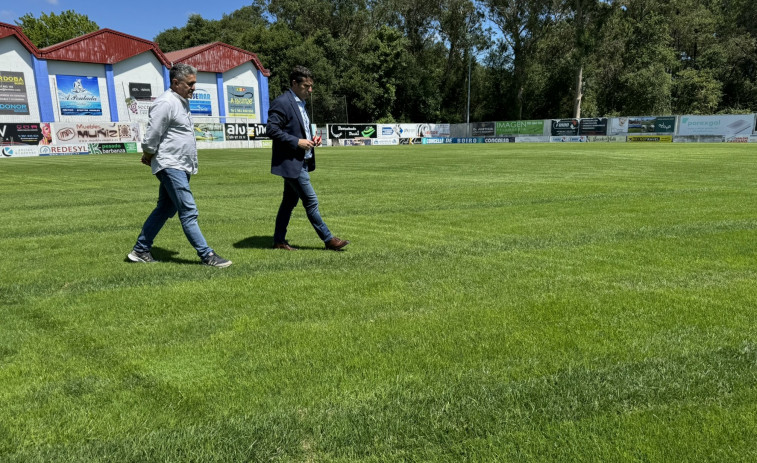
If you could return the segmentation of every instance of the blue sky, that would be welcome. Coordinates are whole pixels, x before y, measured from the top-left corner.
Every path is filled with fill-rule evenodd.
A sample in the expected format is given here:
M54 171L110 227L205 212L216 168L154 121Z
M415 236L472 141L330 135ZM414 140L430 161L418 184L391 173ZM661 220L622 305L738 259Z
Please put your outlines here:
M16 1L3 1L0 5L0 22L16 25L18 19L28 13L38 18L42 13L48 14L52 12L58 14L63 11L70 10L86 15L102 28L107 28L152 41L156 35L167 29L184 26L190 14L199 14L206 19L219 19L223 16L251 3L243 0L187 0L167 2L152 0L99 0L94 1L72 0L18 0Z

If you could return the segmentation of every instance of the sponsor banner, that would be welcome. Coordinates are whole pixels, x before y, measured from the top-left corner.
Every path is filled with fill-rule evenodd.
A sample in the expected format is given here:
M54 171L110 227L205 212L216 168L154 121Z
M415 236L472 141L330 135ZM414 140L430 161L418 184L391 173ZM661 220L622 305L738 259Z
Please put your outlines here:
M748 143L753 136L749 135L751 136L733 136L725 137L725 142L730 143Z
M139 100L152 100L152 91L150 83L128 83L128 93L131 98Z
M53 138L55 144L78 144L101 143L136 142L141 142L141 131L139 123L135 122L121 123L94 122L96 123L53 123Z
M518 136L515 140L516 143L545 143L550 141L550 137L546 136Z
M224 142L224 125L220 123L194 123L194 130L196 141L211 142Z
M255 95L253 87L227 85L228 116L237 117L255 117Z
M89 145L85 144L79 144L77 145L47 145L38 147L40 156L47 156L70 155L89 154Z
M25 80L23 72L0 71L0 115L30 115Z
M268 139L266 128L266 124L256 123L248 123L248 135L252 140Z
M717 135L716 136L706 135L701 135L697 136L673 136L673 143L721 143L725 141L725 137Z
M89 150L91 154L100 154L123 153L137 153L137 142L128 142L126 143L93 143L89 144Z
M397 138L393 138L389 139L385 138L375 138L377 139L372 139L372 145L398 145L399 143L399 139Z
M328 125L328 138L335 139L375 138L377 138L377 126L370 124L336 124L334 125Z
M578 142L588 142L588 136L553 136L550 138L550 142L571 143Z
M250 140L248 133L248 127L246 123L225 123L224 126L225 141L246 141Z
M647 117L631 117L627 118L627 133L650 133L673 134L675 131L675 116L651 116Z
M571 136L578 135L578 131L579 123L577 119L563 119L559 120L551 120L551 136L555 137L566 136Z
M452 139L450 138L428 138L428 137L422 139L422 144L426 145L427 144L443 144L452 143Z
M579 120L579 128L578 135L606 135L608 126L608 118L583 118Z
M544 132L544 120L527 120L525 121L506 121L496 122L494 135L498 136L503 135L542 135Z
M482 137L455 137L457 138L453 138L449 139L451 143L460 144L467 144L484 143L486 138Z
M399 141L399 145L404 145L423 144L423 139L421 138L400 138Z
M610 118L608 126L608 135L615 135L624 134L628 133L629 125L629 117L619 117L617 118Z
M377 127L377 138L392 138L409 139L422 137L418 134L419 128L419 124L379 124Z
M267 139L266 130L266 125L258 123L226 123L224 125L225 141L247 141L252 140Z
M487 137L484 139L484 143L514 143L516 137L512 136L508 137L503 137L499 136L501 137Z
M99 87L98 78L94 77L66 75L56 75L57 94L61 116L102 116L102 106Z
M40 147L32 145L15 145L11 146L4 146L0 147L0 158L21 157L30 157L39 156L39 151Z
M471 134L475 137L495 136L495 122L476 122L471 124Z
M356 139L345 139L341 140L337 139L338 144L342 146L371 146L371 142L372 142L370 138L360 138Z
M626 138L628 142L655 142L670 143L674 140L672 135L661 135L657 136L641 135L630 135Z
M378 125L377 128L377 137L380 138L389 138L397 136L393 127L394 126L388 125Z
M450 129L451 125L447 123L448 124L417 124L417 133L416 137L428 137L433 138L450 137Z
M0 124L0 145L27 145L50 144L50 123L12 123L10 124ZM42 125L44 124L45 128L45 134L43 135Z
M485 137L456 137L452 138L446 137L428 137L422 139L422 144L470 144L485 143Z
M675 133L676 120L676 116L664 116L655 118L655 125L654 127L655 133L662 133L666 134L668 133L672 134Z
M746 115L727 115L705 116L681 116L678 131L678 135L684 136L689 135L711 135L734 136L748 136L754 132L755 118L753 114Z
M586 141L593 142L606 142L615 143L626 142L626 136L616 135L609 135L607 136L588 136Z
M149 111L153 104L153 100L138 100L130 97L125 100L127 109L128 109L129 120L134 121L148 121Z
M212 116L212 88L202 87L196 86L195 91L189 101L190 110L191 114L198 115Z

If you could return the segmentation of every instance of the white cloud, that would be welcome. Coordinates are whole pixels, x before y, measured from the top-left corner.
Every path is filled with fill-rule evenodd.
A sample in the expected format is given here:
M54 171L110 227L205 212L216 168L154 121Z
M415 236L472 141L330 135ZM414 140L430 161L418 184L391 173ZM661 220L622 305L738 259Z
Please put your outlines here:
M59 4L59 0L46 0L47 3L51 5L57 5Z

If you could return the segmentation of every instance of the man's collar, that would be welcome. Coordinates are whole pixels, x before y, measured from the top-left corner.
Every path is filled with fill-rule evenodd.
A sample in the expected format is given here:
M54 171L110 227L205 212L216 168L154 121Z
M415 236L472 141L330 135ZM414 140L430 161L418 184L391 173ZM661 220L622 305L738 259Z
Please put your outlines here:
M297 103L306 103L298 97L294 91L290 88L289 90L292 94L294 98Z
M182 96L172 89L170 89L170 90L174 96L175 96L183 103L188 103L188 100Z

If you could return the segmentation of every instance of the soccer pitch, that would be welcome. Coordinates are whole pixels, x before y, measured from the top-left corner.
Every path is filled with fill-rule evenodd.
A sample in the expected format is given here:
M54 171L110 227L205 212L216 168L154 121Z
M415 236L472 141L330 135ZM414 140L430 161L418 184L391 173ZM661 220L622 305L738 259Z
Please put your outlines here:
M338 148L320 148L312 177L324 219L336 235L352 242L344 252L325 251L299 205L291 220L288 241L302 250L291 252L271 250L274 220L282 190L281 179L269 174L270 150L201 150L199 174L192 179L202 230L212 248L235 264L225 269L203 267L183 234L177 217L169 220L155 242L156 265L130 264L124 261L157 197L158 184L135 154L11 159L0 161L2 261L0 295L0 462L356 462L567 461L606 462L757 461L757 152L752 144L504 144Z

